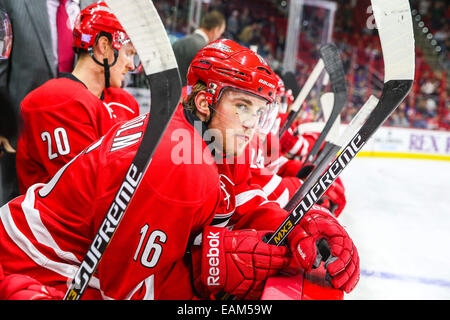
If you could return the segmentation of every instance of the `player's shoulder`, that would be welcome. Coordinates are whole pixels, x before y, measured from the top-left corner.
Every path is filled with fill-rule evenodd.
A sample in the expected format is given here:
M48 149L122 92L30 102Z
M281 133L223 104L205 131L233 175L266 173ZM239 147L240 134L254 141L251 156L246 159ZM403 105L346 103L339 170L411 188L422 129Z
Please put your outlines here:
M184 206L201 206L208 198L219 192L220 188L217 169L213 160L205 156L201 159L193 155L202 156L202 151L197 148L202 145L200 141L193 140L201 137L193 133L175 114L168 126L154 153L142 183L147 190L151 190L153 195L167 202ZM103 153L104 160L99 161L112 164L120 162L127 166L135 156L147 128L150 115L145 113L129 121L117 124L104 136Z
M118 101L137 103L137 101L133 95L129 92L122 88L118 88L110 87L104 90L104 100L105 102Z
M166 184L171 185L175 188L167 192L165 196L170 197L175 201L179 201L185 203L199 203L209 197L220 188L218 170L213 157L202 137L192 125L185 118L182 105L180 103L156 151L150 167L153 177L153 184L158 191L166 189L162 186ZM188 191L179 193L175 190L183 190Z
M30 92L24 99L21 106L22 110L35 110L56 107L75 101L82 101L86 100L90 103L95 101L95 99L100 100L91 93L83 83L67 78L58 78L54 79L51 79Z

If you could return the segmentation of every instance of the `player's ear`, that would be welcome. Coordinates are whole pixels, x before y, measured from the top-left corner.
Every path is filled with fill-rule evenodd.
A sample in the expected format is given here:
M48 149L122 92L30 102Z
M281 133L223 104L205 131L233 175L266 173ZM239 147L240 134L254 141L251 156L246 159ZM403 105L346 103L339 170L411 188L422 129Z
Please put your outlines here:
M104 58L108 58L111 48L111 44L108 38L108 37L101 35L98 39L95 46L96 50L101 57Z
M210 107L209 104L211 94L203 90L198 92L194 99L195 104L197 113L197 115L200 119L201 120L205 122L209 120L211 113Z

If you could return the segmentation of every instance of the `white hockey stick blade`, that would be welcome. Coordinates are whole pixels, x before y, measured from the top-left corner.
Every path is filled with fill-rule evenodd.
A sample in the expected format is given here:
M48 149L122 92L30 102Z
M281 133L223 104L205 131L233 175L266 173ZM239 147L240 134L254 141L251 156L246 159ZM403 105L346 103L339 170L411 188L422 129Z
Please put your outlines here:
M319 121L321 122L313 122L303 123L298 126L296 130L297 130L298 134L301 135L308 132L321 132L325 126L325 122Z
M118 0L104 0L114 13L126 31L136 50L142 63L146 75L157 73L169 69L177 68L177 63L172 51L171 45L160 17L156 9L150 0L133 0L131 6L128 1Z
M279 137L281 137L290 127L298 115L303 104L320 75L325 68L325 64L323 60L319 59L318 63L317 63L312 72L303 86L301 90L291 106L288 116L283 124L279 130Z
M334 94L330 92L331 93L326 93L321 96L320 101L323 111L324 109L325 122L328 120L331 114L334 104ZM339 134L340 120L340 115L338 115L331 128L327 136L326 137L325 141L329 141L329 137L335 136Z
M328 120L332 112L334 101L334 94L330 92L326 93L324 93L320 98L320 104L323 111L324 118L325 122Z
M414 80L415 64L414 38L412 21L409 0L372 0L372 5L381 44L385 69L384 81L385 83L392 80Z

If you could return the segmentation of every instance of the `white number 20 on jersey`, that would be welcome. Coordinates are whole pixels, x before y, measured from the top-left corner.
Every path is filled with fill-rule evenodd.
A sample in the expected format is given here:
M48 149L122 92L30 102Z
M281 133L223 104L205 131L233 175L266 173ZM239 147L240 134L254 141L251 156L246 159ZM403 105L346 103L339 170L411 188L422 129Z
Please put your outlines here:
M42 141L47 142L48 146L48 156L50 160L57 158L60 155L66 155L70 153L70 147L66 130L63 127L59 127L54 130L53 135L54 139L52 139L52 134L46 131L41 133L41 137ZM56 149L52 146L52 141L55 141Z

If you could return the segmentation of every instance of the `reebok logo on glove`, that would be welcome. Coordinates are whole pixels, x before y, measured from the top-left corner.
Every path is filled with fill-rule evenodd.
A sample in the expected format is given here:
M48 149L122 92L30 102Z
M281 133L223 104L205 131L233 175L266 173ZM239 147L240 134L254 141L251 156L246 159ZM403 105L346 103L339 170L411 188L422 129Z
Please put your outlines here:
M277 274L282 269L288 265L292 258L288 253L288 248L283 246L279 247L267 244L262 239L266 234L273 232L269 230L259 231L249 229L230 231L227 228L208 226L203 229L201 248L192 247L193 276L195 289L201 297L217 299L216 294L221 293L226 293L239 299L259 299L266 280L269 276Z
M219 283L220 275L219 277L220 270L218 267L220 263L219 254L219 232L214 233L210 231L207 236L209 248L208 252L206 256L208 259L209 266L208 271L209 276L207 278L207 286L218 286L221 284Z

